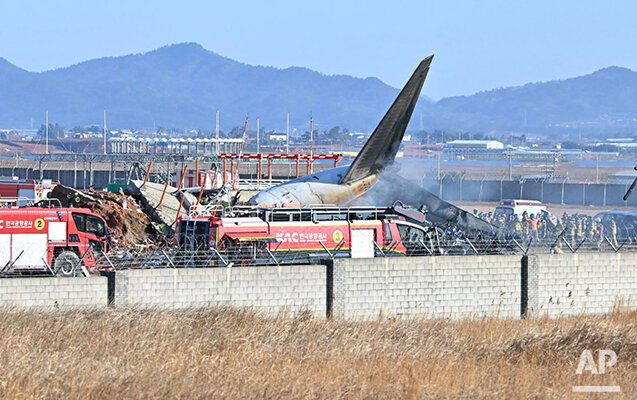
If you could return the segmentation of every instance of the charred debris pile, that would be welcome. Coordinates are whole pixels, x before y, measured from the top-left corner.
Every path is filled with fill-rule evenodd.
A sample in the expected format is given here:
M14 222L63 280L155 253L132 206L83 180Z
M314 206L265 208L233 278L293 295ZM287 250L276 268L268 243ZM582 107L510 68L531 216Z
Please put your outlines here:
M149 215L141 206L140 199L126 193L121 189L116 193L101 191L81 191L62 185L57 185L51 193L51 198L59 200L61 207L86 208L104 218L110 230L115 232L115 239L118 245L124 247L130 247L155 243L160 239L158 230L156 229L157 223L152 221Z

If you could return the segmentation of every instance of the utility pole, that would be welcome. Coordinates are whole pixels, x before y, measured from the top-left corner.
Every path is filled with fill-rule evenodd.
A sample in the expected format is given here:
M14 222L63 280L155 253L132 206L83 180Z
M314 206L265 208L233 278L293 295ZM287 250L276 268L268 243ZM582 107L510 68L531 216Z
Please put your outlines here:
M290 128L289 123L289 112L287 112L286 131L286 153L289 154L289 142L290 138L289 131Z
M219 110L216 110L216 154L217 156L220 152L219 135L220 130L219 125Z
M46 110L46 116L45 135L45 153L48 154L49 154L48 144L49 140L48 133L49 124L48 115L48 110Z
M438 166L437 164L438 170L438 180L440 183L441 177L441 153L442 155L441 151L438 155ZM440 184L441 186L441 183Z
M310 173L313 173L313 118L311 114L310 125Z
M507 153L508 159L508 178L510 182L512 179L512 155L509 151L509 153Z
M596 154L596 183L599 183L599 154Z
M260 117L256 117L256 121L257 127L256 137L257 153L260 153L260 129L259 125L260 121Z
M106 121L106 110L104 109L103 117L104 121L103 130L103 145L104 155L108 154L107 153L107 140Z

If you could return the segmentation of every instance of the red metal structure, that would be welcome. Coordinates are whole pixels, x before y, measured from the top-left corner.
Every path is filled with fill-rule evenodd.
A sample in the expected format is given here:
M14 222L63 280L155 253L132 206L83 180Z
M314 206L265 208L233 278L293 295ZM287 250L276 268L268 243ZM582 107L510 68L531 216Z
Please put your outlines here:
M49 208L25 207L0 209L0 269L27 272L42 272L50 270L69 276L80 263L90 268L111 249L112 243L108 228L103 218L85 208Z
M307 164L307 172L309 173L313 160L334 160L334 167L338 167L338 162L342 161L342 155L338 154L304 154L282 153L221 153L217 156L223 160L223 176L226 177L227 165L227 160L230 160L230 175L234 177L235 165L234 160L247 159L258 160L258 175L259 183L263 176L263 159L267 160L267 180L272 180L272 160L296 160L296 178L300 177L300 171L299 166L301 160L305 160ZM239 163L237 160L237 167Z

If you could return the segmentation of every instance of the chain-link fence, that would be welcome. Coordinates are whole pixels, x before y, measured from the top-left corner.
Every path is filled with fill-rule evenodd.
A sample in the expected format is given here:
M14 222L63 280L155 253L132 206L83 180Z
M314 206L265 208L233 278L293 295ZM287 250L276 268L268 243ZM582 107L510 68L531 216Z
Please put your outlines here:
M431 230L428 236L412 241L397 241L381 244L374 242L374 257L450 256L479 255L515 255L548 253L623 252L637 251L637 237L624 237L620 239L604 235L600 237L572 236L565 230L554 236L541 238L531 235L510 235L503 237L470 237L460 232L454 231L445 232L437 228ZM261 242L247 242L222 250L207 246L202 239L194 251L186 251L177 247L165 246L158 247L154 246L139 247L135 249L115 250L98 262L95 269L116 269L183 268L255 266L274 266L288 264L306 264L319 263L324 259L347 258L351 257L351 249L343 240L335 249L323 246L323 250L301 251L280 244L272 246Z

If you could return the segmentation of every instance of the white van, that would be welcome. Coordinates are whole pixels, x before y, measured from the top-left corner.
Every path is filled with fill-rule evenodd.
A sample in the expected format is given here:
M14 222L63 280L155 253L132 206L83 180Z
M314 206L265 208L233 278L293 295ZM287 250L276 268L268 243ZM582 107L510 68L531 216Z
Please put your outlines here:
M513 215L521 215L525 212L529 215L534 214L538 216L548 213L546 206L539 201L531 200L502 200L496 208L495 211L495 216L503 215L507 217Z

